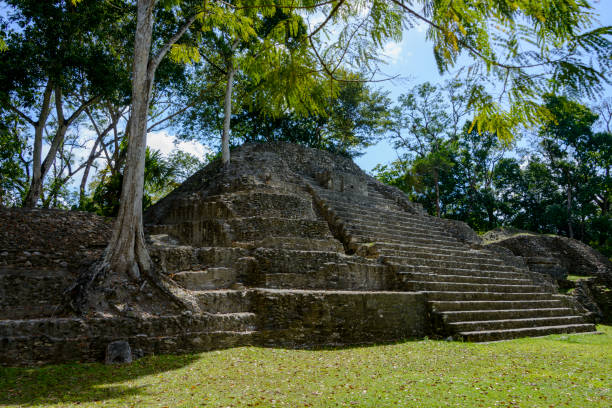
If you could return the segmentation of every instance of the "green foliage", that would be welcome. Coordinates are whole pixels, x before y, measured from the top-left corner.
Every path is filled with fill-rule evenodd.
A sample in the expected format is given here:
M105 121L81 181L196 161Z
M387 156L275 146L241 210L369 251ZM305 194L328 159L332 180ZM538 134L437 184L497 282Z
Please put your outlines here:
M27 184L26 175L21 163L20 156L26 148L24 140L20 138L19 134L22 130L22 126L15 115L8 114L0 117L0 206L6 206L17 205L21 203L25 190Z
M400 112L392 139L403 154L400 159L388 165L375 168L376 176L383 182L397 186L423 205L431 215L439 214L445 217L462 220L478 231L485 231L501 226L510 226L523 230L572 236L589 244L608 256L612 256L612 216L609 209L612 198L612 178L609 173L612 166L612 135L606 132L594 133L593 126L597 117L589 108L566 97L548 95L544 97L545 107L550 116L545 120L538 133L539 144L535 145L526 159L521 161L505 155L512 146L506 144L494 134L487 132L480 133L468 123L460 133L449 132L448 112L456 111L436 101L444 99L439 88L425 84L401 97Z
M76 92L85 98L95 95L103 95L109 97L125 96L125 92L129 87L130 77L121 60L122 56L114 51L111 45L116 37L126 37L125 25L121 24L126 16L127 9L102 2L91 0L83 0L76 5L68 4L62 0L40 2L36 0L10 0L5 2L12 8L2 22L7 25L6 42L7 47L0 62L0 106L6 108L7 103L16 103L26 111L37 103L41 87L48 81L61 88L66 95Z
M169 193L189 176L206 164L194 156L178 150L173 151L169 158L164 158L161 152L147 148L145 162L143 210L147 208ZM118 213L123 182L123 169L113 172L109 167L100 172L97 179L92 184L92 193L78 208L82 210L92 212L105 216L114 216ZM127 147L124 143L121 148L124 154Z
M346 81L334 84L335 90L319 110L308 115L303 115L294 110L286 111L281 114L270 117L266 116L265 108L255 109L244 106L241 112L237 113L233 119L232 132L234 143L260 141L258 142L287 141L330 151L339 154L353 157L359 154L362 149L371 145L377 141L388 125L389 119L389 100L386 94L373 90L358 76L347 76ZM330 93L324 81L310 91L314 93Z
M596 21L589 3L581 0L541 0L459 1L444 0L433 2L423 15L409 5L402 6L409 20L421 23L426 21L428 26L427 37L434 42L434 54L441 72L447 72L454 67L463 53L473 58L475 62L464 71L484 84L489 78L496 85L488 92L485 87L475 88L472 104L475 111L474 122L479 132L486 131L497 134L503 141L510 141L518 125L538 125L548 118L547 110L539 102L540 96L550 90L554 92L564 91L575 96L591 96L604 92L603 84L608 82L607 73L612 66L612 61L609 57L612 50L612 27L595 27ZM395 4L405 4L395 0Z
M267 142L283 140L323 149L350 156L355 156L364 148L376 142L388 126L390 101L385 93L371 89L361 76L344 72L343 81L330 83L328 80L320 79L301 91L303 101L317 101L317 106L313 107L306 102L276 110L272 105L266 102L277 90L272 89L282 85L258 81L241 73L236 80L236 93L231 124L231 144L236 145L246 142ZM187 90L191 95L189 99L201 98L201 102L191 109L176 117L172 124L181 130L181 137L185 139L197 138L209 144L218 145L223 123L222 104L224 89L220 83L210 83L207 79ZM208 78L214 77L215 72L206 74Z
M399 159L392 164L396 171L401 167L411 174L403 179L402 186L416 201L422 203L428 211L439 216L448 212L448 198L457 187L456 177L458 156L459 123L469 111L469 99L466 91L471 88L471 84L452 81L441 87L427 83L416 86L398 98L399 103L392 111L392 118L389 125L391 131L390 138L397 150L401 152Z

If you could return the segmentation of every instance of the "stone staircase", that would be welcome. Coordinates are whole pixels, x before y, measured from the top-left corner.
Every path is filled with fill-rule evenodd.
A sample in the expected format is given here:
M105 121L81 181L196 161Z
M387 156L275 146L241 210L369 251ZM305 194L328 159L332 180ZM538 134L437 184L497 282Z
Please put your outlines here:
M199 271L178 272L175 278L192 291L199 307L206 312L200 314L180 313L169 311L164 315L144 317L129 316L129 310L125 316L94 316L78 317L60 312L59 306L62 301L64 292L78 276L74 270L58 266L32 267L8 263L0 268L0 365L33 365L74 361L103 361L107 344L118 339L127 340L136 354L150 354L191 352L253 344L257 316L251 312L250 293L246 291L227 289L235 280L235 275L231 268L217 267Z
M350 251L376 257L383 264L392 266L397 275L397 290L424 292L433 321L437 323L436 332L440 335L472 341L492 341L528 336L537 336L555 333L594 332L596 328L576 312L566 297L552 293L536 283L527 269L506 264L504 260L485 250L473 248L450 236L435 218L407 212L394 201L377 191L375 183L368 185L367 196L332 191L321 187L315 179L306 177L306 182L315 199L323 209L337 236Z

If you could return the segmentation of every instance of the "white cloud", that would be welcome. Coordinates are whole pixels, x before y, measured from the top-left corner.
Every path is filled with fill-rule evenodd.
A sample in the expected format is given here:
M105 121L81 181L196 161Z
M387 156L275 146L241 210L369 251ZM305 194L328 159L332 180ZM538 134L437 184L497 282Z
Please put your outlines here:
M153 149L158 150L164 155L168 155L173 151L177 149L191 154L201 159L205 159L206 155L212 153L212 149L194 140L188 141L178 141L175 137L164 130L162 131L154 132L147 134L147 146Z
M311 17L307 17L306 20L310 32L311 32L315 29L325 20L326 16L325 14L321 13L316 13L315 15Z
M402 54L402 50L403 48L401 43L394 42L390 42L385 45L383 49L382 54L389 63L392 64L398 63Z

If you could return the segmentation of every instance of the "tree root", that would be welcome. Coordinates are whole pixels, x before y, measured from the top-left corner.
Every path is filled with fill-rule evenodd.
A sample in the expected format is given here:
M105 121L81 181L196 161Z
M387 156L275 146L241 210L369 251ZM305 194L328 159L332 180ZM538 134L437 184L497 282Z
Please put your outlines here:
M163 277L156 269L151 268L140 275L140 279L136 281L129 278L125 280L138 285L136 291L127 291L124 295L125 299L119 299L115 297L118 288L113 284L113 280L115 272L110 269L110 264L102 260L82 268L76 281L64 293L62 302L54 314L75 314L79 316L84 316L92 312L105 311L117 312L117 308L113 305L113 301L123 300L132 303L148 283L159 292L168 300L180 309L197 313L201 312L196 302L191 299L172 281Z

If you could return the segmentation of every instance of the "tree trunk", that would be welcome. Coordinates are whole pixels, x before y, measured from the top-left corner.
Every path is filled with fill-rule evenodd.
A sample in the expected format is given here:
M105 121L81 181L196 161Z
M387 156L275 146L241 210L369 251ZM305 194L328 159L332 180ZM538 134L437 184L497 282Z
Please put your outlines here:
M436 214L439 219L440 217L440 202L439 181L439 176L438 169L434 169L434 177L436 196Z
M151 265L151 260L145 245L142 209L146 144L147 116L153 80L154 70L149 70L151 42L152 36L154 0L139 0L138 4L136 33L133 65L132 88L132 103L126 163L123 180L119 212L114 224L112 236L109 245L106 249L103 265L116 273L126 273L132 280L139 280L142 272L150 271Z
M230 134L230 127L232 107L232 97L233 81L235 70L232 63L230 61L227 73L227 81L224 102L224 117L222 139L222 161L225 166L229 164L230 160L229 140Z
M91 151L86 163L83 174L80 184L79 189L79 207L83 208L82 207L84 203L86 185L90 170L96 157L97 157L96 152L99 142L103 142L100 137L98 137Z
M24 200L23 206L26 208L34 208L36 205L40 197L42 189L42 148L44 131L50 111L50 100L53 86L49 80L44 91L42 106L40 115L35 127L35 131L33 148L32 173L32 178L30 188Z
M41 153L40 149L38 155L38 163L35 162L31 186L26 199L34 207L42 193L43 185L43 181L47 173L55 161L58 149L62 145L69 126L78 118L85 108L92 104L97 98L93 98L85 102L67 119L65 119L63 112L62 90L57 86L54 92L58 126L52 141L48 152L41 166L40 163ZM43 148L42 147L42 138L41 136L39 149ZM36 158L36 154L33 156Z
M572 199L571 184L568 184L567 191L567 203L568 225L568 233L570 238L574 238L574 236L572 224Z

